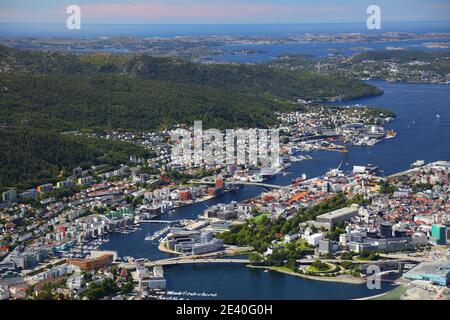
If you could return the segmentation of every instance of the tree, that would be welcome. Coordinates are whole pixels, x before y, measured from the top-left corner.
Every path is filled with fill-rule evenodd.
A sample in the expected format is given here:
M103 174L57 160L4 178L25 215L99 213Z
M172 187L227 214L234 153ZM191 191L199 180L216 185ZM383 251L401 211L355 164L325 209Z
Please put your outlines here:
M263 262L263 258L260 254L252 252L252 253L249 254L249 260L250 264L255 265L261 264Z
M290 269L295 272L297 271L297 264L295 259L293 258L289 258L286 264L286 267Z
M328 264L324 263L320 260L316 260L311 264L311 268L312 267L320 271L323 271L329 269Z

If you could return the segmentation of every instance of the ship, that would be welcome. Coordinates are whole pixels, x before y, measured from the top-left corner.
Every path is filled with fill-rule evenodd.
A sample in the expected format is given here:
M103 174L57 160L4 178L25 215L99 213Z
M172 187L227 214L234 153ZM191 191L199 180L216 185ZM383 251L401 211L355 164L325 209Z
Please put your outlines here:
M168 226L164 228L158 231L157 231L152 235L147 235L145 238L146 241L152 241L156 240L160 237L171 230L170 226Z
M394 130L390 129L391 130L387 130L385 137L386 139L390 139L395 137L397 134Z
M302 176L291 180L291 184L296 185L297 185L303 182L307 179L307 177L305 173L304 173L301 175Z
M425 161L423 160L418 160L416 161L409 166L412 168L418 168L424 165L425 163Z

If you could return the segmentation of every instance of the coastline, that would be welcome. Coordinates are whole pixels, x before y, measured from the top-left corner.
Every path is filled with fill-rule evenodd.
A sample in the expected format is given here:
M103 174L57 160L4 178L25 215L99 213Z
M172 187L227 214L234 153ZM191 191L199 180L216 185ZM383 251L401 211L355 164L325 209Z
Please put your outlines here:
M367 297L352 299L355 300L400 300L402 295L406 289L407 288L403 285L398 285L400 286L396 286L393 289L388 291L381 294L376 295Z
M159 241L158 250L161 250L159 251L163 252L171 254L175 254L179 256L183 255L179 252L174 251L167 248L164 244L165 243L161 241L160 243Z
M248 268L263 269L283 273L285 274L302 278L312 280L341 283L354 284L361 284L366 283L366 280L349 275L341 275L334 277L328 277L312 276L298 273L284 269L279 268L275 267L263 266L259 266L247 265Z

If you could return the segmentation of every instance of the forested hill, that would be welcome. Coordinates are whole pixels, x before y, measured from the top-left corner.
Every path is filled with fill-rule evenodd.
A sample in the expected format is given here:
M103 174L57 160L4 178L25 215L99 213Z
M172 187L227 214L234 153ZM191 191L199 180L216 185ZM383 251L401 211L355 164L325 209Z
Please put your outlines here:
M55 178L63 171L70 175L73 168L80 166L86 168L94 164L107 164L117 166L127 162L129 155L148 158L152 156L151 152L129 143L103 139L64 135L47 130L24 128L0 128L0 149L2 153L0 160L0 192L9 187L15 187L22 190L47 182L55 182Z
M274 70L269 67L261 65L226 64L214 64L206 65L165 58L158 58L140 55L129 58L122 65L122 71L131 74L135 74L143 78L170 81L181 83L189 83L221 89L229 89L241 92L262 95L266 94L284 98L301 97L307 99L323 99L329 97L340 96L348 98L379 94L379 90L359 81L341 77L326 77L304 72Z
M146 79L159 80L185 84L193 84L211 87L222 90L233 90L243 93L258 95L268 94L272 96L286 98L299 97L307 99L324 99L328 97L342 96L344 98L352 98L380 94L379 90L360 81L336 76L330 77L322 76L304 72L274 70L267 66L260 65L204 64L196 64L186 61L172 58L158 57L153 57L146 55L115 55L109 54L77 55L62 53L20 50L4 47L0 48L0 68L7 72L84 74L124 74L133 75Z
M0 124L15 125L64 130L87 128L158 129L180 123L192 124L196 120L203 120L206 126L221 128L260 126L267 126L275 120L274 112L290 109L292 105L252 95L236 93L204 86L173 83L165 81L149 80L119 74L82 76L78 75L28 74L0 75Z

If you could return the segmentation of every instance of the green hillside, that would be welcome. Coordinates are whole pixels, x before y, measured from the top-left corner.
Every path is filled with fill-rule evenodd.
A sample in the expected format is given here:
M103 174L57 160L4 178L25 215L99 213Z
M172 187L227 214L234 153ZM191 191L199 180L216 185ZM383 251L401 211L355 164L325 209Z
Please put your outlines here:
M92 138L64 135L46 130L25 128L0 128L0 149L2 153L0 160L0 191L8 187L16 187L23 190L46 182L53 181L59 175L61 170L69 172L77 166L85 167L95 164L102 164L119 165L128 161L129 154L144 157L151 157L150 153L141 148L128 143L106 140L98 138Z
M0 123L11 125L26 125L39 128L72 129L100 127L108 127L134 129L157 129L167 124L186 123L192 124L194 120L203 120L206 126L224 128L240 126L266 126L275 120L274 111L288 110L292 105L252 95L226 91L204 86L173 83L165 81L148 80L121 74L81 76L77 75L28 74L18 75L0 75Z
M146 79L169 81L173 83L192 84L211 87L221 90L232 90L241 93L287 98L299 97L307 99L324 99L329 97L340 96L344 98L352 98L380 94L380 90L360 81L336 76L331 77L316 75L311 73L282 70L275 70L265 65L219 64L204 65L173 58L154 57L146 55L123 55L99 54L79 56L71 54L18 50L4 47L0 47L0 65L3 70L12 73L40 73L89 75L94 74L127 74Z

